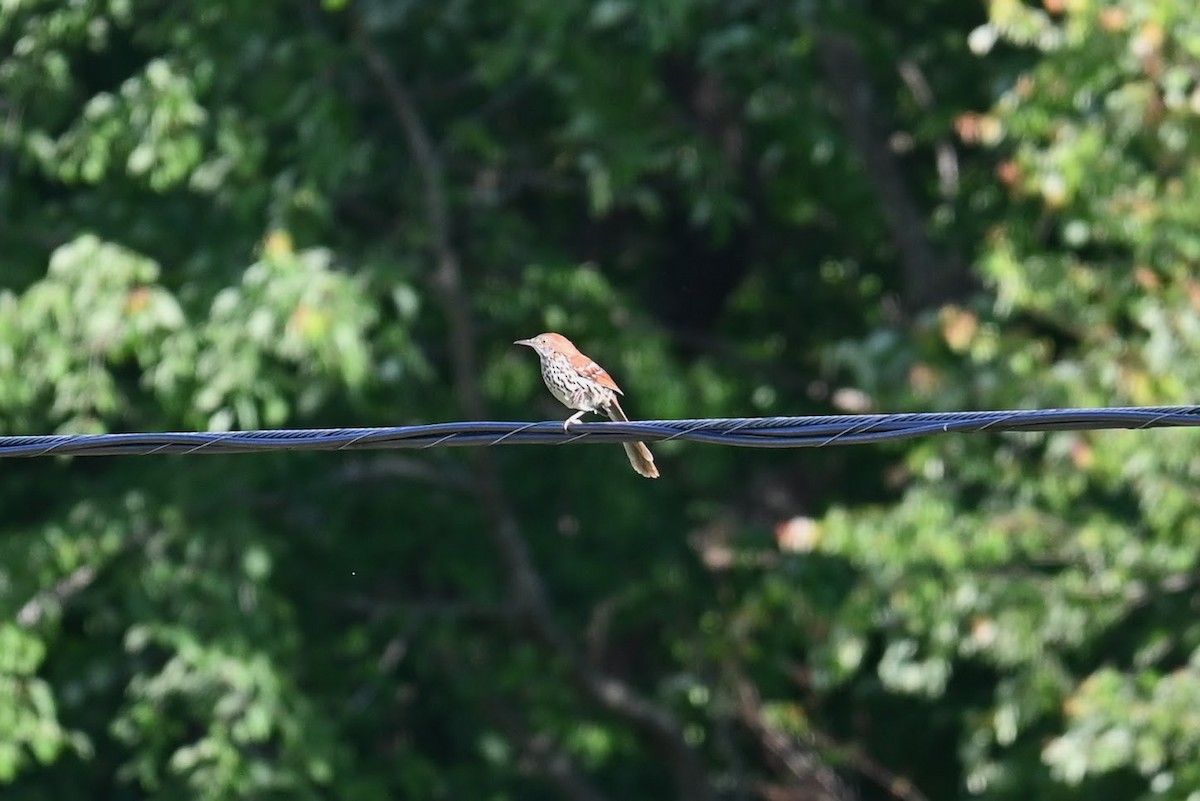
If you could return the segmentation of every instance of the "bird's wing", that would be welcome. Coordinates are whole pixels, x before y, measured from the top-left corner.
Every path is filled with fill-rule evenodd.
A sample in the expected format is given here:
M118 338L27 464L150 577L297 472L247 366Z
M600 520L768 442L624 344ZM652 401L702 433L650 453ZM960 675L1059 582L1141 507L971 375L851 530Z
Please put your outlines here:
M614 391L619 394L623 394L622 390L605 370L593 360L580 352L577 351L569 356L571 366L586 378L591 380L602 386Z

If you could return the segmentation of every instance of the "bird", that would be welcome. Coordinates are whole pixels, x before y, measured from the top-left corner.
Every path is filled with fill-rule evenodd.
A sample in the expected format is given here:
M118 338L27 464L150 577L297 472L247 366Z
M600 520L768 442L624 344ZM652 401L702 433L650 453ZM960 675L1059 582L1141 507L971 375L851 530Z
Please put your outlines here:
M539 356L542 377L547 387L558 401L575 412L563 424L566 431L587 412L607 415L613 422L629 422L616 396L624 394L607 372L593 360L584 354L568 339L560 334L549 332L526 339L516 340L513 344L531 347ZM642 442L622 443L634 471L645 477L656 478L660 475L650 449Z

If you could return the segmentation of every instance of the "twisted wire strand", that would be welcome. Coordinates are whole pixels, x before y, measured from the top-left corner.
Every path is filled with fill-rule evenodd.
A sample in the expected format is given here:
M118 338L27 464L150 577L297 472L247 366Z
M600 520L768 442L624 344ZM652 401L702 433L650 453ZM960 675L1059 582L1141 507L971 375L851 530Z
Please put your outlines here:
M582 442L605 443L678 440L754 448L812 448L881 442L950 433L1133 429L1200 426L1200 406L1168 406L1075 409L1017 410L786 417L661 420L620 423L578 423L565 432L561 422L464 422L373 428L293 429L212 432L186 432L11 436L0 437L0 457L149 455L166 453L217 454L305 450L420 449L445 446L554 445Z

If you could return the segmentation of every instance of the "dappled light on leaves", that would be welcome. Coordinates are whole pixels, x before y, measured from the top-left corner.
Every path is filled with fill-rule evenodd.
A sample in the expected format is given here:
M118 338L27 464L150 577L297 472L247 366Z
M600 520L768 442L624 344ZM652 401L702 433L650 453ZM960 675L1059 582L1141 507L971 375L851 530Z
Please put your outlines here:
M280 4L0 1L0 435L386 426L564 417L513 339L558 330L621 380L635 419L1187 405L1200 385L1200 100L1194 3L1183 0L941 0L873 5L755 0L398 3L386 0ZM856 447L773 451L673 441L652 444L663 479L643 482L611 444L0 461L0 796L48 799L68 787L96 797L886 799L1191 798L1200 792L1196 613L1198 432L1173 430L978 432Z

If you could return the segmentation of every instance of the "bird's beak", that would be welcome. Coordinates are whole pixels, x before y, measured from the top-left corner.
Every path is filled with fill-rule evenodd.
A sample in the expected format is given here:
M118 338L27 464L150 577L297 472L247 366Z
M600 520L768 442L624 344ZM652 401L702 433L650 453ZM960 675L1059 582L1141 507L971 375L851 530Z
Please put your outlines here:
M533 342L529 339L520 339L522 340L517 340L512 343L518 345L523 345L533 347Z

